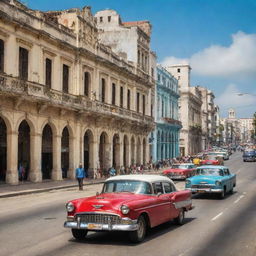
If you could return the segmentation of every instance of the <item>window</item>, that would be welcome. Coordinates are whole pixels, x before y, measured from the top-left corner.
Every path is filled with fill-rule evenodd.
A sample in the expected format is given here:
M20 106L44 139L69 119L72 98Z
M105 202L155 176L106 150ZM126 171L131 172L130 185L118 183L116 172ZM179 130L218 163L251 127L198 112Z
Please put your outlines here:
M111 22L111 16L108 16L108 22Z
M4 72L4 41L0 39L0 72Z
M177 72L180 73L180 68L179 69L178 67Z
M154 193L156 194L161 193L163 193L163 189L162 184L161 182L158 182L153 184L154 189Z
M172 192L172 188L170 183L163 183L164 191L166 193L171 193Z
M151 75L154 79L154 68L151 68Z
M140 51L138 51L138 66L140 66Z
M115 83L112 83L112 104L115 105L116 101L116 87Z
M104 102L105 102L105 80L103 77L101 80L101 101Z
M85 96L89 96L89 92L90 80L90 73L88 72L84 72L84 94Z
M153 116L153 104L151 102L151 116Z
M103 22L103 17L100 17L100 22Z
M120 107L123 107L123 87L120 87Z
M52 80L52 60L48 58L46 58L45 63L45 85L50 88L51 88Z
M128 89L127 92L127 109L131 110L130 109L130 89Z
M137 93L137 112L141 111L140 110L140 93Z
M69 66L68 66L64 64L63 65L63 92L68 93L69 91Z
M145 103L146 105L145 99L145 95L143 95L143 100L142 98L143 102L143 110L142 108L143 111L143 115L145 115Z
M22 79L27 80L28 78L28 50L24 48L20 47L19 50L19 77Z

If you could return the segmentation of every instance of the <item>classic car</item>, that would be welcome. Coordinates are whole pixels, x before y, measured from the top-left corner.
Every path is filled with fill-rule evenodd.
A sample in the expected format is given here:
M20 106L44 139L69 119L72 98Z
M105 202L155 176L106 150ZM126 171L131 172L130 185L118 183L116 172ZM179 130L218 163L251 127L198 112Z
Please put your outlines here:
M222 165L223 163L223 158L218 156L212 155L206 155L203 160L200 161L200 164L203 165Z
M185 179L189 177L193 176L196 169L196 166L192 163L181 163L177 164L173 164L171 168L164 170L163 170L162 174L169 177L170 178L174 180L175 179Z
M79 240L84 239L89 231L119 231L128 232L131 241L135 242L139 242L143 241L147 229L151 228L171 220L178 224L183 224L185 212L192 209L191 191L186 190L178 191L172 181L166 177L158 175L122 175L113 177L107 179L103 186L102 192L90 197L77 199L69 201L66 205L67 215L67 220L63 226L72 230L73 237Z
M248 151L244 151L243 156L243 161L246 162L251 161L249 162L254 161L252 162L256 161L256 150L246 150Z
M193 193L218 193L222 199L223 198L224 198L226 193L231 192L232 194L233 190L233 189L236 185L236 176L235 174L231 174L228 168L229 167L214 165L204 165L206 166L201 166L197 168L196 173L196 175L186 180L185 188L189 190Z
M224 160L229 160L229 154L225 151L215 151L211 152L208 152L207 155L212 155L216 156L223 157Z

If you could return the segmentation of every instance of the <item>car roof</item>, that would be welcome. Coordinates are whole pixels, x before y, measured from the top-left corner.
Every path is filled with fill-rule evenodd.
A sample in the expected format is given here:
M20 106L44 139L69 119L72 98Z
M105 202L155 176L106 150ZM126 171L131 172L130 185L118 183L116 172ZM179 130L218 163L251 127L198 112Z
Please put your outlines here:
M174 163L171 165L195 165L192 163Z
M202 169L202 168L206 169L210 168L208 169L214 169L212 168L217 169L227 169L227 167L226 166L214 165L203 165L196 168L198 169Z
M152 183L153 182L163 182L161 181L172 182L170 183L174 184L172 180L169 178L164 176L158 175L153 175L147 174L143 175L139 174L134 174L130 175L120 175L109 178L105 181L125 180L130 180L143 181Z

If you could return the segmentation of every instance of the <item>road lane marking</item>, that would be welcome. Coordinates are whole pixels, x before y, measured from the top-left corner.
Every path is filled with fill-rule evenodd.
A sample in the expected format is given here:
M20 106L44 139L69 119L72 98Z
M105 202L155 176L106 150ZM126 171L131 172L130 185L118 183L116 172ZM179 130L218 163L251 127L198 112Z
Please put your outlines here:
M241 195L238 199L234 201L234 204L238 203L244 196L245 195Z
M218 218L224 213L222 212L220 213L210 220L213 221L214 221Z

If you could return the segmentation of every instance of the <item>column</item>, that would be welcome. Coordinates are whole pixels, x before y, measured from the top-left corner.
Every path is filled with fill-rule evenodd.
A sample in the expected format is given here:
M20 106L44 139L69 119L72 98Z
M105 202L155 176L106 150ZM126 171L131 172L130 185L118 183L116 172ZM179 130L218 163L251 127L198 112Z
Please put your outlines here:
M77 148L76 137L69 137L69 168L67 173L67 177L70 179L75 179L75 170L78 163L75 163L75 156L74 152L78 153L79 156L79 145Z
M52 174L51 176L52 180L62 180L61 162L61 135L58 134L58 135L53 136L53 167Z
M18 184L18 168L17 164L18 158L18 133L13 131L9 132L11 133L7 133L7 163L6 182L7 184L11 184L14 185Z
M29 180L33 182L41 182L42 180L41 164L42 150L42 134L40 133L33 133L35 134L31 134L30 138L31 142L30 143L30 157L31 157L30 161L30 165L31 167L29 173Z

